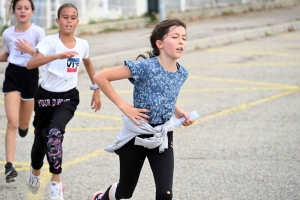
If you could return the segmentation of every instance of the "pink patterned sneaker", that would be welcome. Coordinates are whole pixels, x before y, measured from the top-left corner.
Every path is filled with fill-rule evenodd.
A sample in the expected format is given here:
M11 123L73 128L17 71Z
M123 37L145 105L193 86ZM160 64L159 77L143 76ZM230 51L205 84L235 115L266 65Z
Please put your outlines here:
M99 191L95 193L94 194L92 198L92 200L101 200L103 195L105 194L103 193L105 192Z

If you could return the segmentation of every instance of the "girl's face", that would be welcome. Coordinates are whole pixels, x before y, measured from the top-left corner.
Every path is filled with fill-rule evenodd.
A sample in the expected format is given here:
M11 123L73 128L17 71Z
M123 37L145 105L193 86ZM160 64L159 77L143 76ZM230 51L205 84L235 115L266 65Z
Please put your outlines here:
M56 19L56 21L60 28L60 33L67 34L74 34L75 29L79 21L78 18L78 14L76 9L72 7L65 7L67 8L63 8L60 13L59 18Z
M158 40L157 41L157 46L160 50L160 54L163 55L163 54L173 59L177 59L181 57L186 47L186 31L184 27L180 26L171 26L169 30L165 37L162 41Z
M31 5L30 1L26 0L19 0L16 4L14 11L14 14L16 18L18 23L24 23L28 22L33 15L32 5Z

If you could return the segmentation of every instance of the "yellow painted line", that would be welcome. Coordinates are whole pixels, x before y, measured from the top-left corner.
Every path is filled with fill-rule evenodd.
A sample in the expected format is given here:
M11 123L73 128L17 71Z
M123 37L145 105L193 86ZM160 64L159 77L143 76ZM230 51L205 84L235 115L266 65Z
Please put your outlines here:
M227 67L285 67L296 66L300 66L300 62L252 62L254 63L248 62L241 62L239 63L228 63L218 64L214 64L208 65L210 64L200 65L187 65L184 67L191 68L212 68L216 67L220 68Z
M75 114L76 115L90 117L99 118L113 120L120 121L123 119L120 117L108 116L106 115L94 114L83 112L76 111Z
M14 162L14 166L18 168L20 168L20 166L27 166L25 167L29 168L29 162ZM2 165L6 164L6 161L0 161L1 166Z
M243 80L235 79L228 79L215 77L211 77L197 76L192 75L188 77L191 79L207 80L212 81L224 82L235 83L239 83L255 85L266 86L273 87L286 88L296 90L300 88L297 86L286 85L273 83L262 82L254 81Z
M73 128L75 127L71 128L66 128L66 132L69 131L85 131L100 130L98 131L107 130L119 130L123 127L117 126L119 127L113 126L115 127L89 127L81 128L83 127ZM6 132L6 130L0 130L0 134L5 134ZM29 133L34 133L32 132L34 131L29 129Z
M85 128L67 128L66 131L85 131L100 130L119 130L123 127L87 127Z
M178 99L176 104L180 103L180 104L184 103L188 103L193 101L196 99L192 98L180 98Z
M290 90L292 91L288 91L276 94L271 96L248 103L242 104L238 106L232 107L228 109L223 110L210 115L208 115L199 119L196 120L195 124L197 124L205 122L224 115L233 113L250 107L253 106L263 103L289 95L290 95L300 90Z
M185 88L181 89L181 92L187 93L188 92L214 92L231 91L266 91L283 90L290 90L290 88L284 87L248 87L250 88L245 87L241 88L237 87L238 88L193 88L195 89L189 88Z
M119 94L132 94L133 92L133 90L117 90L115 91ZM80 92L80 95L92 95L93 92L89 91L87 92Z
M289 37L298 38L300 35L298 32L293 32L295 33L289 33L281 34L278 36L285 37Z
M252 51L240 50L235 50L219 48L218 49L213 48L205 50L209 52L214 52L219 53L217 52L233 54L251 55L266 55L282 57L294 57L299 58L299 54L293 53L274 52L265 51L265 52Z
M42 171L40 178L41 183L39 192L36 194L35 195L30 192L28 192L27 199L32 200L38 200L43 199L43 194L47 184L50 182L52 176L47 167L47 171L45 170ZM82 156L74 159L71 161L64 163L63 164L63 170L65 170L77 164L82 163L93 158L103 155L105 152L105 151L101 149ZM62 181L63 183L63 180Z

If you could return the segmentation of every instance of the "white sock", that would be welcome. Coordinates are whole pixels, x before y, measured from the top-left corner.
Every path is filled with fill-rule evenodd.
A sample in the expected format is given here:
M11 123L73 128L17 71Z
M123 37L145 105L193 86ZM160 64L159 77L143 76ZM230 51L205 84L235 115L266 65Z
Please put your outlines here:
M118 183L114 183L114 185L113 183L109 191L109 199L112 200L116 200L115 196L116 190Z

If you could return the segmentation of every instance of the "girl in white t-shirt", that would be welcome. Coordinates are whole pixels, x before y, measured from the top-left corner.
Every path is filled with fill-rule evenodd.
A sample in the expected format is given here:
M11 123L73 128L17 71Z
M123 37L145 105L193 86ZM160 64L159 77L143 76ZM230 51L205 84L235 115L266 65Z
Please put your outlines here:
M79 66L82 61L93 84L94 82L92 78L95 73L93 65L89 57L89 46L86 40L81 39L74 36L75 29L79 21L77 8L73 4L68 3L61 5L58 10L56 22L59 26L59 33L54 35L50 35L46 37L37 45L35 53L28 63L27 68L32 70L42 65L42 77L40 81L40 86L37 91L34 99L35 101L34 109L35 113L33 125L35 129L34 132L35 136L31 154L31 168L28 183L29 189L33 194L38 191L40 185L39 178L45 154L49 164L49 170L52 175L50 186L50 193L51 199L63 199L63 185L60 179L60 174L62 170L62 146L66 125L72 118L79 102L79 93L76 88ZM92 98L92 107L95 111L99 110L101 105L100 98L100 90L95 88Z
M6 182L14 182L18 174L12 163L14 160L14 156L16 148L16 136L17 128L21 137L25 137L28 131L29 123L33 109L34 103L33 98L38 86L38 79L39 73L38 69L32 70L26 70L27 63L34 53L35 46L45 37L45 33L43 29L30 22L30 20L34 12L34 5L32 0L13 0L11 3L11 9L17 21L17 24L6 29L2 34L5 53L0 56L0 62L9 62L5 72L5 78L3 84L2 92L4 94L4 102L7 120L7 125L5 143L6 160L5 171L5 176Z

